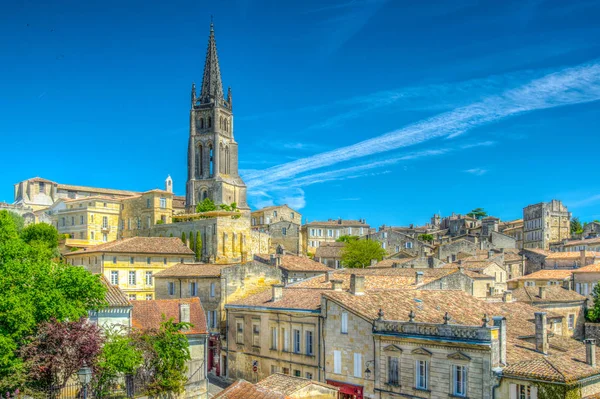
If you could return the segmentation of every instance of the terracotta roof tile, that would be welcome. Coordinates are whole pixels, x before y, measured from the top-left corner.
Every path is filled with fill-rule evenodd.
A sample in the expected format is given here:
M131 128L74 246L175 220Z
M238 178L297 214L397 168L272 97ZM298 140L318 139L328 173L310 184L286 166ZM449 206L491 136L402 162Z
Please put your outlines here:
M100 275L101 283L105 286L107 290L105 296L106 300L111 307L127 307L132 306L125 294L118 286L112 285L104 275Z
M319 310L321 294L325 289L298 288L290 286L282 289L282 298L276 301L272 301L272 290L268 289L260 293L248 296L240 300L231 302L225 307L234 306L255 306L271 308L279 308L305 310Z
M313 380L304 378L291 376L281 373L274 373L258 382L256 386L287 395L291 395L299 390L311 385L317 385L328 388L332 390L338 391L340 388Z
M322 257L327 258L340 258L342 250L346 243L342 242L333 242L329 243L323 243L316 249L315 253L315 257L320 258Z
M511 291L514 299L520 302L534 303L547 302L560 302L583 301L587 298L574 291L565 289L560 286L546 286L544 287L522 287ZM539 295L539 289L541 288L545 290L545 297L543 300Z
M579 273L596 272L600 272L600 263L596 263L594 264L593 264L576 269L572 270L573 273Z
M227 399L291 399L290 397L278 392L275 392L266 388L255 385L242 379L238 380L228 387L214 396L212 398Z
M183 243L180 238L174 237L132 237L103 244L64 254L67 256L101 252L118 253L160 254L171 255L194 255L194 252Z
M562 245L565 247L568 247L582 245L588 245L592 244L595 245L600 244L600 237L595 237L597 238L592 238L580 240L568 241Z
M140 193L140 192L124 190L116 189L97 188L93 187L73 185L63 184L58 184L56 189L61 189L73 191L96 192L94 193L110 194L126 196L135 195Z
M332 270L332 269L321 263L313 260L307 257L292 255L274 255L277 257L281 258L281 263L280 268L288 271L299 272L321 272L325 273ZM256 254L255 259L263 263L270 263L270 255L266 254Z
M416 259L418 258L414 257L407 257L409 258L391 259L383 259L382 261L378 262L374 265L367 267L372 269L377 268L393 268L395 264L400 265L404 263L407 263Z
M347 226L356 227L369 227L369 225L358 220L341 220L337 220L319 221L314 221L303 225L308 227L321 226L344 226L349 227Z
M543 269L527 275L514 278L508 281L531 280L549 280L547 279L562 280L567 279L571 277L573 270L555 269Z
M546 258L546 260L550 260L571 259L577 259L581 258L581 254L579 250L574 252L553 252L549 254ZM585 251L585 257L596 257L600 258L600 253L593 251Z
M199 297L194 298L176 299L132 301L133 308L131 316L132 320L132 326L141 330L152 329L158 329L163 321L173 318L175 322L181 322L180 317L179 304L189 304L190 308L190 323L194 326L183 333L188 334L206 334L207 332L205 315Z

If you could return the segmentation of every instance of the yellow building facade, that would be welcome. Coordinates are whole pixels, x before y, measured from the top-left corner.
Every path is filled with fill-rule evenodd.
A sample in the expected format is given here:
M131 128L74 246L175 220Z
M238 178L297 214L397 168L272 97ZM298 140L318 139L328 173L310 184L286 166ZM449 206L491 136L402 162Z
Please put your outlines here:
M72 265L81 265L91 272L97 274L102 274L112 285L116 285L124 291L129 300L150 300L155 299L155 291L154 274L180 263L190 263L194 261L194 252L181 242L180 238L154 237L132 237L65 254L68 263Z

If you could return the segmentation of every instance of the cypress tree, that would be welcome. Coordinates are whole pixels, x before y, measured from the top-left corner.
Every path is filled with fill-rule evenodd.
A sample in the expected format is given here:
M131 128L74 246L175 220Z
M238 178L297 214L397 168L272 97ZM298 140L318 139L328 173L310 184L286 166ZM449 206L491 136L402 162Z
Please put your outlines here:
M185 232L182 232L181 235L181 239L184 244L187 245L186 238L186 236Z
M202 252L202 240L200 235L198 231L197 230L196 235L195 250L197 261L201 260Z

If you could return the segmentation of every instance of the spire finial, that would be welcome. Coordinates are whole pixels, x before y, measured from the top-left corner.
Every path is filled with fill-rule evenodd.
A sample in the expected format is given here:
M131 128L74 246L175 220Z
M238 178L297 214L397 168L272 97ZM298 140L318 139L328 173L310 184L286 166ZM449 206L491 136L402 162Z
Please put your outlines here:
M213 101L220 104L223 100L223 91L219 64L218 60L215 36L214 31L214 26L211 18L210 32L207 49L204 71L201 90L200 97L202 103L209 103Z
M211 19L210 28L211 32L214 32L214 25L213 20L213 16L211 13Z

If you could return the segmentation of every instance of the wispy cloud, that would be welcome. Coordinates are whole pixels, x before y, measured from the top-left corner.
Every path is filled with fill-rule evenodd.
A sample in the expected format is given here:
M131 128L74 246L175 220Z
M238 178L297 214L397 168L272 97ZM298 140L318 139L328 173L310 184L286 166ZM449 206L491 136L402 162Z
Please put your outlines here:
M477 176L481 176L487 173L488 171L487 169L477 168L474 168L470 169L464 170L465 173L468 173Z
M418 144L434 139L455 137L475 128L499 121L508 117L533 111L600 100L600 63L592 62L552 73L496 95L486 97L480 101L442 113L394 131L351 145L304 158L247 175L247 184L252 189L284 180L288 180L303 173L368 156Z

